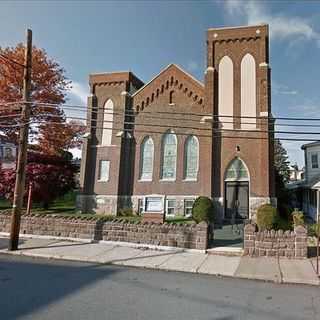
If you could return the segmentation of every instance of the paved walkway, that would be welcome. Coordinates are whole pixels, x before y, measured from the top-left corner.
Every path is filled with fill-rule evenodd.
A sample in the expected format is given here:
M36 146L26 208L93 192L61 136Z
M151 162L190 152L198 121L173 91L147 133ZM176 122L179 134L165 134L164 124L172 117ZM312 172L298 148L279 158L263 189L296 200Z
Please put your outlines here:
M10 252L7 250L8 240L6 236L2 235L0 239L0 253L69 260L77 261L94 262L104 264L109 264L165 270L197 273L268 281L279 283L291 283L315 285L319 285L320 283L315 271L315 261L310 259L298 260L267 258L263 257L259 258L255 258L235 256L226 256L209 254L193 251L185 251L181 249L159 250L128 246L119 245L119 243L113 243L101 242L97 243L56 239L33 236L34 237L21 237L18 251Z

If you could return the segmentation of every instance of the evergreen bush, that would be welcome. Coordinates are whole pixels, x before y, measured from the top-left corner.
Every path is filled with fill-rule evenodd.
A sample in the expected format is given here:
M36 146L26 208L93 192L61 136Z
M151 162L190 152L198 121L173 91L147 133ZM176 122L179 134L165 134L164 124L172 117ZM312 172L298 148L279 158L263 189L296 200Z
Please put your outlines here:
M195 201L192 208L192 216L194 220L198 223L204 221L209 222L207 223L213 222L214 218L214 208L212 200L210 198L203 196L199 196Z
M261 206L260 206L257 211L257 223L259 230L270 230L274 228L275 227L278 220L278 213L276 208L269 204L265 204Z

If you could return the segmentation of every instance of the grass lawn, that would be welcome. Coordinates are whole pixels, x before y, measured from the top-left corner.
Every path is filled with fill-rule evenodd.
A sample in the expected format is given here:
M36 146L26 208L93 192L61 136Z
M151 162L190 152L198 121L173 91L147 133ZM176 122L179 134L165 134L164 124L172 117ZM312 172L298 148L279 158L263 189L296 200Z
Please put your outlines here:
M178 216L174 217L170 217L166 218L166 222L176 224L190 224L194 223L194 219L193 221L192 217Z
M5 199L0 199L0 210L9 209L12 207L11 203L7 200Z
M109 216L97 214L89 213L79 213L77 210L75 205L76 201L76 192L70 192L63 196L59 198L53 202L48 209L44 209L41 205L37 203L33 203L31 213L60 216L63 217L68 217L88 219L102 219L107 221L116 219L119 220L137 222L142 220L142 216ZM190 224L195 221L191 218L187 218L183 216L178 216L174 217L166 218L166 222L176 224ZM11 204L8 200L0 199L0 210L11 209Z

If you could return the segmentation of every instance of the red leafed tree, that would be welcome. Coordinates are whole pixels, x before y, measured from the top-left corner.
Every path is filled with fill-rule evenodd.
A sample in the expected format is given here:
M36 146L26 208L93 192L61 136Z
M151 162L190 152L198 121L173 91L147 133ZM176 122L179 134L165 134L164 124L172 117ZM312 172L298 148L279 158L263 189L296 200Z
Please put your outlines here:
M24 44L19 44L15 47L0 48L0 106L1 124L14 125L19 121L19 117L12 117L4 118L4 116L16 114L20 112L20 106L4 105L7 103L22 101L23 76L24 68L23 69L25 49ZM33 47L32 54L32 72L31 95L31 100L42 103L55 104L59 105L65 103L66 95L67 91L70 87L70 81L66 78L64 69L56 62L48 57L45 50ZM31 121L35 121L39 120L64 122L64 111L60 108L54 108L42 105L32 105ZM9 127L0 129L13 141L17 141L18 128Z
M32 70L31 101L42 103L32 105L31 114L31 121L40 124L37 128L35 126L31 126L33 133L38 133L40 148L43 148L43 152L48 152L51 154L61 154L62 151L74 147L78 147L81 143L80 136L85 132L85 127L81 122L77 121L66 122L66 118L63 110L57 106L65 104L67 90L70 89L70 81L66 78L64 69L56 62L48 57L46 52L42 49L33 47L32 56ZM9 117L20 113L20 106L5 105L5 103L17 102L22 100L23 74L24 52L24 46L19 43L16 47L0 48L0 53L7 58L0 57L0 117L0 125L13 125L17 124L19 120L19 116ZM12 142L17 141L18 133L18 127L9 127L5 128L1 127L1 129ZM57 104L56 108L48 104Z
M43 207L47 208L56 198L63 195L75 187L75 181L74 177L76 169L70 162L61 157L47 155L37 152L28 152L28 163L26 167L26 186L31 182L33 186L33 190L32 195L33 201L43 204ZM12 201L13 199L16 171L12 169L2 169L2 171L0 166L0 196ZM27 189L25 192L24 198L26 201L27 195Z
M86 129L85 125L79 121L73 120L67 123L49 123L42 125L40 129L39 142L40 149L45 153L53 155L61 153L61 151L66 150L73 148L79 148L81 144L81 136L85 133Z

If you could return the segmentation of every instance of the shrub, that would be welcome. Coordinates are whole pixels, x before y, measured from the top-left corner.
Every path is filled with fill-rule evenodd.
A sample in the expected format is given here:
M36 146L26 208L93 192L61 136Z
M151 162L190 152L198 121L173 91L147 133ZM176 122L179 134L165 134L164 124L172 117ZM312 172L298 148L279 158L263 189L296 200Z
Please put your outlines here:
M273 207L273 206L269 204L265 204L265 205L260 206L257 211L257 224L259 228L259 230L270 230L275 227L278 219L278 216L277 209Z
M202 221L211 222L213 222L214 218L214 209L212 200L208 197L200 196L195 201L192 208L192 216L194 220L198 223Z
M315 223L315 224L308 225L308 236L315 237L320 237L320 221L319 223Z
M304 215L302 211L298 211L298 209L295 209L292 213L293 222L294 226L304 225Z
M123 208L119 210L117 215L123 217L130 217L135 215L133 210L131 209L133 208L125 207L127 208Z
M289 220L284 218L279 215L278 215L275 223L274 228L278 230L284 230L284 231L288 230L292 230L292 221Z

